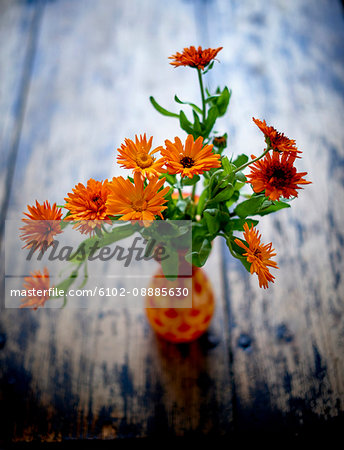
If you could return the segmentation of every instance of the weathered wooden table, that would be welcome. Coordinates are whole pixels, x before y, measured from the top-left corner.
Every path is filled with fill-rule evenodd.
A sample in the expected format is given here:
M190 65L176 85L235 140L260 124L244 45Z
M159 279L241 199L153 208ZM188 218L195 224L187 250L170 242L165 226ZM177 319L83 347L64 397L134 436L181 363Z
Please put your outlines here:
M344 46L343 9L337 0L205 1L116 1L69 0L43 1L0 0L0 80L1 220L20 217L27 204L47 199L61 203L65 194L78 182L115 176L115 149L126 138L146 131L158 145L180 133L177 122L158 116L147 100L152 94L166 106L174 109L173 94L198 100L198 87L192 70L171 68L166 57L188 45L223 46L217 66L208 78L210 87L227 84L233 89L229 115L221 123L229 133L229 153L256 152L262 138L250 117L262 117L295 140L304 153L298 169L306 171L313 184L303 190L291 209L262 219L259 231L275 246L279 268L275 284L267 291L258 288L256 279L230 258L222 242L218 241L207 267L217 295L216 314L209 333L191 345L171 345L158 340L147 325L142 308L117 308L101 301L96 308L28 311L1 307L0 342L1 399L0 443L81 441L91 439L99 449L101 441L118 438L222 436L229 439L235 434L281 433L292 436L337 432L344 426L344 281L343 277L344 207Z

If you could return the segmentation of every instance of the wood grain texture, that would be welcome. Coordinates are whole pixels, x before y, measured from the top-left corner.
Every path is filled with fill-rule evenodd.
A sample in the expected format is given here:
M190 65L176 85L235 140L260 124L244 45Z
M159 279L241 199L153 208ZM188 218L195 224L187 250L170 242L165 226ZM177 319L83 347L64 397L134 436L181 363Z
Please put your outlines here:
M217 71L233 90L230 121L230 147L234 153L247 152L259 154L264 144L261 133L251 120L252 116L263 119L296 141L303 153L302 159L296 163L299 171L306 171L313 184L304 188L290 209L263 219L259 226L264 242L273 241L280 269L276 273L276 283L268 291L258 290L256 277L251 277L224 251L227 275L227 288L235 396L234 428L240 430L289 432L293 434L338 429L343 422L344 381L343 336L344 327L343 234L344 203L343 162L344 135L342 126L344 85L343 42L344 32L342 11L339 2L318 1L316 7L310 2L301 0L297 2L274 1L262 10L260 2L231 2L230 8L225 2L217 1L208 20L209 28L214 30L209 45L222 45L221 66Z
M5 342L0 354L2 377L2 407L7 411L1 437L15 442L34 441L53 442L68 439L104 439L152 436L182 436L192 433L227 435L231 428L231 388L228 357L229 353L223 312L225 307L221 279L220 254L218 248L212 255L210 276L215 287L218 304L211 331L199 341L191 345L173 346L157 340L145 321L143 303L123 305L102 301L85 310L77 309L30 311L3 309L1 313L1 331ZM194 77L184 71L174 71L168 64L167 56L186 42L195 41L196 29L192 5L177 1L165 6L158 2L122 2L58 1L45 4L39 32L24 122L22 128L7 217L19 218L29 202L47 199L59 203L77 182L86 182L89 177L100 179L121 173L116 166L114 146L119 146L123 139L144 132L154 136L156 145L178 134L178 123L158 116L149 103L148 98L151 93L165 105L172 108L173 94L166 90L166 85L181 87L178 93L182 99L187 94L198 98L198 89ZM111 280L104 280L105 286L111 286Z
M3 114L1 144L16 137L18 153L12 153L13 145L1 147L16 161L14 173L9 178L12 192L2 191L9 198L7 218L17 218L34 199L60 202L76 183L92 177L101 179L122 173L115 166L115 150L125 138L147 132L158 146L179 133L177 122L159 116L147 102L150 94L168 108L177 110L172 94L198 102L198 90L193 71L170 68L166 57L187 45L223 46L214 71L207 76L210 89L227 83L233 90L229 115L219 123L218 131L229 131L229 153L258 153L265 142L250 118L263 118L296 141L304 156L297 164L300 171L307 171L313 184L305 188L290 209L263 219L259 226L264 242L273 241L280 269L276 273L276 283L267 291L259 290L256 281L222 249L223 263L220 262L218 241L207 267L219 301L210 333L191 345L174 346L157 340L147 324L140 304L125 305L104 301L85 310L78 309L30 311L1 309L0 325L0 407L6 414L1 423L1 440L58 442L64 440L189 436L231 436L236 432L256 433L277 432L290 435L338 431L343 423L344 381L343 257L344 135L342 126L344 81L342 12L340 2L320 0L316 7L307 0L259 2L255 1L152 1L104 2L58 0L46 2L1 2L7 9L0 29L9 38L1 44L3 90L0 105ZM18 45L24 33L32 48ZM18 102L23 106L13 115L10 105ZM19 74L25 73L25 100ZM17 28L17 23L24 17L26 26ZM17 72L12 57L18 51Z
M115 164L116 149L127 137L134 138L135 134L146 133L154 136L153 145L162 145L166 138L172 139L179 131L178 122L158 115L149 102L149 95L154 94L158 100L168 108L176 108L172 94L165 89L167 84L180 89L181 99L189 89L191 97L199 97L193 74L173 70L167 59L176 45L183 45L184 41L193 40L196 31L192 5L177 2L175 6L158 7L156 2L143 2L132 0L126 7L117 1L104 2L80 1L73 2L61 1L46 3L40 29L27 106L26 120L21 135L18 162L15 169L14 182L20 180L27 190L25 198L16 187L11 192L9 217L18 218L30 199L37 198L41 201L47 198L55 199L59 204L77 181L85 183L91 176L98 179L126 173ZM181 21L174 9L183 11ZM36 188L38 179L42 189ZM172 41L175 32L179 37ZM53 167L54 177L50 174Z
M8 204L8 198L6 194L10 190L16 161L21 129L24 117L34 55L38 28L41 15L41 6L34 7L26 2L3 0L0 5L0 114L1 118L0 131L0 171L1 175L0 182L0 220L2 224L6 216Z
M114 298L107 301L97 299L97 305L87 309L43 310L37 314L33 311L5 312L7 323L12 322L11 330L7 328L7 342L1 356L1 365L5 373L3 377L4 406L8 412L5 422L6 435L17 442L35 440L51 442L69 438L75 439L176 436L199 432L214 435L224 435L230 432L231 406L231 392L229 380L228 348L223 318L220 289L216 289L218 302L216 315L209 333L200 340L190 345L174 345L158 340L148 325L144 315L142 304L127 296L124 304L119 305ZM211 264L219 269L218 253L214 253ZM214 286L222 284L213 274L212 279Z

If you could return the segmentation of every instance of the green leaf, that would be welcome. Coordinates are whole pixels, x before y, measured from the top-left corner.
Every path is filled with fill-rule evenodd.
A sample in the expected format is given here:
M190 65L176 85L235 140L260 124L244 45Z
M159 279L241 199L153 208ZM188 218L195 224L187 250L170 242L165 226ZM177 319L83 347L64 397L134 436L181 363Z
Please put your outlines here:
M244 225L246 222L250 228L252 226L250 225L256 226L259 222L258 220L246 219L230 219L226 225L225 230L226 234L228 232L232 233L234 230L239 231L243 231L244 229Z
M216 95L211 95L208 90L207 92L208 98L207 96L206 102L212 105L218 109L218 117L222 116L226 113L229 103L231 95L231 91L226 87L221 91L220 87L219 86L216 90Z
M235 175L236 180L237 180L243 183L246 183L247 179L245 175L244 176L243 172L236 172Z
M234 213L238 215L239 217L244 218L248 216L252 216L257 214L259 211L265 199L265 198L264 194L260 194L262 195L253 196L249 199L241 203L235 208Z
M232 165L233 163L236 167L237 168L247 163L249 159L247 155L245 154L240 154L233 162L232 160Z
M227 245L233 252L235 257L240 260L243 265L248 272L250 272L251 263L248 262L245 256L242 256L245 251L244 249L239 246L235 243L235 239L239 239L242 242L247 246L248 246L246 242L243 240L239 238L235 238L234 236L230 236L226 241Z
M176 182L176 175L165 173L159 178L161 178L165 177L166 178L166 182L167 182L172 186L174 186Z
M208 239L204 239L202 242L200 247L198 251L193 251L185 256L186 261L198 267L202 267L205 263L207 260L212 249L211 243Z
M216 193L215 197L209 200L208 204L223 202L228 200L232 197L234 190L233 186L230 184L229 183L226 187L217 194Z
M174 221L167 220L165 221L155 221L147 228L140 230L141 235L147 239L151 239L152 238L157 240L161 240L161 239L165 240L170 241L181 236L182 235L190 233L190 226L180 226L178 221L177 223Z
M198 252L194 252L196 251L188 253L185 255L185 259L188 263L198 267L201 267L201 264L199 258Z
M179 118L179 115L171 112L160 106L155 100L153 96L149 96L151 97L149 98L154 108L160 113L165 116L174 117Z
M193 110L194 123L194 127L193 128L195 133L197 133L200 137L202 134L202 130L199 118L196 112Z
M192 222L192 250L185 258L188 262L193 264L199 267L203 265L205 261L202 263L201 258L200 260L199 253L201 252L202 246L206 245L204 242L208 233L208 229L205 223L199 222ZM204 252L204 247L203 250Z
M231 181L231 175L228 175L221 179L221 177L218 184L216 187L218 189L222 189L226 187L230 184L232 184Z
M220 227L219 214L220 211L217 209L206 209L203 213L203 215L206 221L208 229L210 234L215 235L218 231Z
M184 112L182 111L180 111L179 118L181 128L189 134L192 134L194 137L194 130L193 130L191 122L188 120Z
M204 223L198 222L192 222L192 232L193 246L195 242L196 243L197 240L199 240L203 241L204 237L206 236L208 232L207 228ZM197 247L198 249L197 245L195 245L195 249Z
M235 178L235 174L234 172L236 168L233 164L229 162L228 158L225 156L226 157L222 157L221 162L222 160L222 166L226 175L223 179L224 182L233 184ZM222 182L220 186L223 187L226 185Z
M197 252L200 248L204 240L208 234L208 229L206 223L202 221L203 222L193 222L192 225L192 250Z
M167 255L170 256L166 259L162 259L161 264L162 270L165 276L171 279L178 277L179 261L178 252L174 249L168 248L167 246Z
M267 215L285 208L290 208L290 204L280 201L261 209L262 210L257 213L261 216Z
M206 201L208 196L208 189L204 189L200 196L199 201L198 199L197 210L197 214L200 215L201 215Z
M212 193L214 189L217 184L219 179L222 175L224 172L224 170L220 168L213 172L212 174L209 183L209 187L208 187L210 194Z
M260 207L260 210L262 210L266 209L272 205L273 205L273 201L272 201L265 197L264 201L263 202Z
M179 218L176 216L176 212L178 216L178 211L175 204L174 200L169 197L168 200L167 204L166 202L167 208L167 209L162 212L163 216L165 219L169 218L173 220L177 220Z
M200 176L198 175L194 175L193 178L187 178L183 180L183 185L186 186L190 186L195 184L200 180Z
M130 236L136 232L138 228L135 224L127 223L129 224L123 225L116 225L113 230L106 234L101 238L95 240L98 240L98 247L103 247L118 241L126 238Z
M219 95L211 95L211 94L207 92L208 94L208 96L205 101L207 103L216 104L216 102L219 97Z
M229 175L235 170L235 166L232 166L234 165L230 163L227 156L223 156L221 159L222 166L226 174Z
M99 249L103 247L111 244L115 242L128 237L135 233L138 229L136 225L129 224L125 225L115 226L114 229L109 232L104 234L100 237L95 236L87 239L81 243L76 251L72 256L69 261L75 264L80 264L81 261L87 259L92 249Z
M207 260L212 248L211 242L207 239L206 238L203 242L199 252L199 258L202 266L204 265Z
M200 108L196 105L192 103L188 102L184 102L180 100L177 96L176 94L174 98L177 103L181 104L185 104L191 106L194 110L200 114L202 114L202 112L201 108Z
M206 119L204 124L205 128L204 133L204 137L207 137L212 129L219 115L218 107L214 106L209 109L207 118Z
M228 208L234 204L239 198L240 194L238 190L236 188L235 191L234 191L232 196L230 200L226 202L226 205Z
M238 191L244 186L248 183L244 182L242 182L236 181L235 184L236 191L237 189Z
M226 112L228 107L231 94L231 93L227 87L225 87L222 92L220 96L218 97L216 101L216 105L218 109L219 113L219 116L223 116Z
M186 199L178 199L177 203L176 205L179 210L184 214L187 207L190 202L190 199L188 198L184 198Z

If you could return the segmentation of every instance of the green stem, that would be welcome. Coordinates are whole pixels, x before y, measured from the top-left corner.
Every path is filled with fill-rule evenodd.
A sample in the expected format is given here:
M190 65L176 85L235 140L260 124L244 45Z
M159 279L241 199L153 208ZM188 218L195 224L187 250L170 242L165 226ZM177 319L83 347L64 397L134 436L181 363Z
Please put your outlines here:
M198 76L200 87L201 94L202 100L202 119L203 123L205 122L206 114L206 109L205 96L201 70L198 68L197 67Z
M235 170L234 169L234 173L236 173L243 170L244 169L248 166L264 157L270 150L272 148L268 146L266 150L258 157L246 163L239 167Z
M237 258L237 256L234 252L231 245L230 240L227 236L227 235L221 232L219 232L219 236L221 236L225 238L226 242L231 254L234 258Z
M193 203L195 199L196 185L197 184L196 182L193 186L191 198L191 199Z
M181 176L179 186L177 186L177 187L179 194L181 200L183 200L183 195L182 191L183 183L183 179Z

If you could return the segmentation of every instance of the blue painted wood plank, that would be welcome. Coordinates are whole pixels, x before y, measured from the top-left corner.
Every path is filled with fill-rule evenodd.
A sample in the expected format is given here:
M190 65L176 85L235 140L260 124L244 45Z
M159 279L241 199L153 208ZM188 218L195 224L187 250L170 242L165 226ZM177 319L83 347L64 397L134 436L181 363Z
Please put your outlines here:
M226 333L222 313L224 306L220 277L221 271L219 252L215 249L210 262L210 274L219 301L211 332L200 341L189 346L174 346L159 342L147 325L141 303L134 307L103 302L88 310L73 309L36 311L3 310L1 319L6 335L6 342L0 354L1 363L7 369L3 379L8 409L7 437L21 441L28 438L46 440L158 436L166 433L177 436L203 432L210 435L228 434L231 427L231 390ZM116 150L125 139L144 132L154 136L154 145L162 145L165 139L180 135L178 123L159 116L147 100L152 94L167 107L176 108L172 98L175 89L182 99L188 96L199 98L197 79L194 72L175 70L169 65L168 56L198 38L193 5L176 0L167 4L158 1L104 2L59 0L45 5L33 67L25 118L22 129L8 212L8 218L20 218L24 209L36 199L60 203L77 182L86 182L88 178L107 178L122 173L115 164ZM14 397L22 408L10 408ZM36 420L32 412L48 420Z
M223 250L227 273L228 319L230 325L235 401L234 428L239 430L287 432L293 434L314 430L338 428L344 413L344 365L343 352L344 306L343 253L344 185L343 181L344 139L342 120L344 113L344 53L343 49L344 29L342 5L336 1L319 1L315 4L306 0L287 2L277 0L263 4L259 2L225 2L220 0L207 6L213 11L206 18L211 34L206 44L215 47L221 45L225 48L218 56L221 63L212 73L211 84L215 84L216 74L233 89L229 121L224 121L223 126L229 125L229 150L236 154L247 152L258 155L263 148L264 138L252 121L252 116L263 119L294 140L303 152L302 160L296 162L299 171L306 171L313 184L304 188L290 210L281 211L274 217L264 217L259 226L264 242L272 242L280 269L275 271L276 282L268 291L259 290L256 278L252 277Z
M263 8L259 2L170 2L166 7L157 2L108 3L56 1L46 5L35 59L10 200L9 217L18 217L31 199L62 201L64 194L78 181L85 181L91 176L101 178L116 175L113 147L138 132L153 134L158 144L178 133L177 124L156 115L146 100L151 93L168 107L173 108L170 85L181 98L190 96L197 100L198 90L190 70L173 70L160 60L187 45L225 46L219 57L220 63L209 76L210 86L227 83L233 90L229 119L223 120L221 132L229 128L230 152L259 151L264 141L251 120L252 115L263 118L295 140L304 153L298 170L307 170L314 184L303 191L291 210L281 212L274 218L265 217L260 226L265 241L275 245L280 269L275 284L268 293L257 290L256 281L225 255L228 306L226 319L220 288L217 315L211 335L189 348L158 345L147 328L141 310L114 312L108 303L99 313L42 311L37 314L2 311L1 357L7 370L2 386L8 391L7 402L22 405L20 417L13 408L8 411L8 431L17 419L16 440L42 438L56 442L64 437L101 439L138 436L195 433L226 434L235 431L297 433L335 429L343 413L343 331L342 230L343 211L342 144L343 88L342 17L339 3L320 1L315 9L305 0L290 2L275 0ZM48 419L38 431L29 420L31 412ZM215 252L210 273L219 287L219 262Z
M25 3L18 1L3 1L0 6L0 118L0 152L1 156L0 163L0 221L3 225L7 211L9 196L18 149L20 134L25 112L37 36L42 6L41 1L35 4Z

